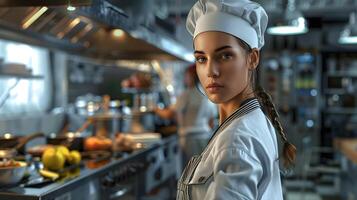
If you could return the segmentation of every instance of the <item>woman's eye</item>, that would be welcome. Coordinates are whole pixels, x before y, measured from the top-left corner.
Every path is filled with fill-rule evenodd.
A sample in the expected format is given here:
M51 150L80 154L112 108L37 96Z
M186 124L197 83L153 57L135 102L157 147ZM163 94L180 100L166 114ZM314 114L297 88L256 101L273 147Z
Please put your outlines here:
M228 60L232 58L233 56L231 54L225 53L223 54L221 54L220 58L223 60Z
M206 60L206 58L202 57L196 57L196 62L199 63L204 63Z

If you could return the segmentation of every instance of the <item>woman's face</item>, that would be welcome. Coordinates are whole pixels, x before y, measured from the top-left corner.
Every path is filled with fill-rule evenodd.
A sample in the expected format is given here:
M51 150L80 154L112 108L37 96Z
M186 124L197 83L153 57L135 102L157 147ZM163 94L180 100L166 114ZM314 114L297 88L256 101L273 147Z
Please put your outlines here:
M235 99L237 97L248 88L251 88L249 78L250 74L248 69L253 69L257 66L252 66L256 63L252 63L250 57L240 45L237 39L231 35L220 32L208 31L210 32L204 32L198 35L194 40L194 46L195 50L194 55L196 59L196 68L199 79L209 99L213 102L218 104L225 103Z

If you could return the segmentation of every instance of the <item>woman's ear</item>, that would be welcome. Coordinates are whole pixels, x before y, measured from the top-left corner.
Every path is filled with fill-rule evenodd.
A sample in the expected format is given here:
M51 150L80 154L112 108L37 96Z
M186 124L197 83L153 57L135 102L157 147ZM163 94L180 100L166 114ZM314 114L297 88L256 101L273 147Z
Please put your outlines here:
M258 49L257 48L253 48L251 52L249 54L249 69L252 70L256 69L259 63L260 55L260 53Z

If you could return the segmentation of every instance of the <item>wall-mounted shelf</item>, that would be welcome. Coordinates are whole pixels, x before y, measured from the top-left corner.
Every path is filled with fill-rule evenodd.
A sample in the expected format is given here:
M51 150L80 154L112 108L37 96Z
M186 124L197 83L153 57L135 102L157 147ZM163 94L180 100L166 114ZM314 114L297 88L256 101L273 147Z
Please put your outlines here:
M340 71L335 71L337 72L328 72L327 75L330 76L334 76L341 77L339 76L350 77L357 77L357 72Z
M157 90L150 88L145 89L129 88L122 88L121 91L123 93L140 94L138 93L150 93L157 92Z
M8 73L1 73L0 71L0 78L12 78L27 79L42 79L43 77L44 76L38 75L24 74Z
M357 108L327 108L326 111L327 113L336 114L357 114Z
M340 95L356 94L354 92L350 92L345 89L340 89L342 88L336 89L337 88L333 89L334 88L330 89L325 89L324 92L326 94L331 95L335 94Z

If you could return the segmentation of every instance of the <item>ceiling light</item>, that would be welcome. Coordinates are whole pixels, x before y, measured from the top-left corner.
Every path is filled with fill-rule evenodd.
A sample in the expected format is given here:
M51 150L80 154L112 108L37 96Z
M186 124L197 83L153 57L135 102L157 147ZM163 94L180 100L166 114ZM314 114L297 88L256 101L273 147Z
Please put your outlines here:
M349 23L348 24L342 31L340 35L339 40L338 42L341 44L357 44L357 33L356 20L356 16L354 12L353 11L350 15L349 19Z
M295 9L295 0L288 0L288 4L283 17L282 20L278 21L271 27L267 28L267 33L273 35L292 35L303 34L308 32L307 22L305 18L303 16L301 12Z
M76 7L72 6L70 0L68 0L68 4L67 9L69 11L75 11L76 9Z
M43 7L38 10L25 21L22 26L25 30L26 29L31 25L41 16L49 9L47 7Z
M68 5L67 8L68 11L75 11L76 9L77 8L70 5Z
M124 31L120 29L114 29L112 32L112 34L116 37L120 37L124 35Z

